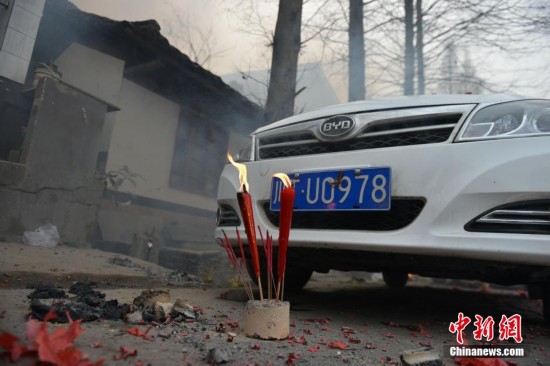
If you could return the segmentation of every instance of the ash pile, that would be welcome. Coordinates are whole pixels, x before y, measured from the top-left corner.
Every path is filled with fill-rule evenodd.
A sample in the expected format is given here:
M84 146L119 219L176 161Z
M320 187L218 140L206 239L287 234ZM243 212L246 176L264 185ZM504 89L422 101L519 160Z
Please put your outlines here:
M190 322L198 320L200 315L200 309L191 305L183 299L178 299L172 304L169 291L155 290L145 290L133 300L133 304L122 304L116 299L107 300L105 294L95 289L97 284L93 282L77 281L71 285L67 292L60 288L43 284L28 286L34 290L28 296L31 302L30 307L31 311L29 316L36 319L41 320L53 309L58 317L53 322L65 323L69 321L66 314L68 313L72 319L81 319L85 322L100 320L124 320L130 323L135 324L180 322Z

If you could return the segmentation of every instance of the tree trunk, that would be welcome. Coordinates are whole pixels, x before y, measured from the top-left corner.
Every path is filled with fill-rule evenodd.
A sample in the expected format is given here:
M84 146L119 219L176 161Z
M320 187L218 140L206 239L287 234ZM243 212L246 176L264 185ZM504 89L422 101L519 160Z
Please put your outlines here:
M414 34L413 5L413 0L404 0L405 10L405 59L404 72L405 76L404 85L404 95L413 95L414 93L414 46L413 42Z
M449 43L447 47L446 54L446 75L445 80L446 78L447 93L452 94L456 92L454 86L455 80L455 62L456 64L455 55L455 47L453 43Z
M299 54L301 42L301 24L302 0L279 0L279 7L273 43L273 50L270 79L266 104L266 117L268 122L272 122L293 115L294 111L294 102L296 90L297 68Z
M422 0L416 0L416 43L417 65L417 91L418 95L425 95L425 85L424 62L424 55L423 32L423 21Z
M364 46L363 7L363 0L350 0L350 13L349 36L349 54L348 77L348 101L364 100L366 96L365 83L365 50Z

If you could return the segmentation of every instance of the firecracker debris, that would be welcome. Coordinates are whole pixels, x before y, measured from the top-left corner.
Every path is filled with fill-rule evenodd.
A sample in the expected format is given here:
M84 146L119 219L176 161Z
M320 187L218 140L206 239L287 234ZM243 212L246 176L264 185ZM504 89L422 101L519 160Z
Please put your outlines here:
M144 290L134 300L132 304L119 304L117 299L107 300L105 294L93 289L98 285L94 282L77 281L68 290L68 294L62 289L56 288L50 285L30 285L35 290L27 296L31 301L30 307L31 311L30 316L35 319L42 320L53 310L57 316L53 321L60 323L68 323L67 313L74 319L81 319L86 322L102 319L111 320L124 320L131 324L161 323L172 321L178 322L198 319L200 315L200 310L182 299L177 299L172 303L169 291L157 290Z
M325 365L344 364L406 364L408 355L422 347L431 355L442 353L444 345L453 344L455 336L448 331L449 322L456 320L456 310L489 314L492 310L502 313L521 311L524 315L524 339L529 348L529 357L525 360L507 359L509 365L547 365L550 358L550 328L542 324L540 318L540 304L512 292L502 296L486 291L448 289L441 290L418 287L406 288L399 291L386 289L381 285L352 282L350 276L338 275L338 284L331 284L326 275L314 277L310 286L304 292L292 295L290 337L280 341L263 341L244 337L242 331L242 317L247 296L242 288L218 289L199 286L159 286L145 291L138 280L129 288L124 288L128 282L93 280L70 282L62 287L38 283L49 272L50 263L30 277L23 277L17 270L22 266L28 268L41 265L38 261L25 265L18 256L17 264L4 260L2 272L8 273L0 278L20 285L14 288L0 288L0 343L13 334L18 337L8 348L0 345L0 364L18 345L32 347L32 342L24 337L29 315L34 319L44 319L55 306L54 318L48 329L49 334L70 327L70 318L79 322L83 332L70 346L94 361L104 359L105 365L230 364L272 365L295 364ZM192 283L195 279L182 272L171 274L166 270L165 279L171 275L183 279L182 283ZM56 276L63 278L75 276L65 268L65 273L56 272ZM107 260L99 256L96 266L100 268ZM25 283L37 281L24 290ZM454 364L446 356L444 364ZM35 352L25 357L39 357ZM428 296L434 304L425 303ZM38 256L29 256L29 261Z
M125 303L106 294L92 281L77 281L66 289L45 285L32 285L27 298L33 308L38 301L42 304L40 316L31 312L33 318L42 319L52 313L58 317L49 321L60 323L78 319L86 320L91 312L96 319L81 324L84 330L92 332L97 337L85 344L74 341L84 354L93 350L92 360L103 358L110 364L126 360L136 365L149 363L161 365L184 360L183 364L256 364L260 365L305 364L325 365L342 364L435 365L439 365L442 360L437 349L441 348L441 338L448 324L439 320L414 324L406 321L380 320L368 323L361 321L359 313L351 312L349 302L338 307L336 311L311 309L312 304L305 296L295 302L290 337L281 341L264 341L246 338L242 334L242 302L219 299L228 297L224 290L214 306L207 306L203 309L194 304L193 297L211 290L193 289L156 289L152 290L126 289L123 298L132 298ZM550 333L539 327L530 327L528 334L533 337L540 337L550 344ZM118 314L109 319L104 312L107 303L115 304ZM157 349L169 349L179 355L176 360L173 355L151 356ZM544 359L546 350L537 349L534 364L545 365ZM430 343L437 345L419 350L417 346ZM13 309L0 309L0 318ZM171 361L161 358L154 362L155 357L171 357ZM442 338L451 339L453 335L445 334ZM359 302L367 304L374 299ZM108 337L113 331L116 338ZM518 361L517 365L529 364ZM58 327L69 326L61 323ZM228 292L244 291L236 289Z

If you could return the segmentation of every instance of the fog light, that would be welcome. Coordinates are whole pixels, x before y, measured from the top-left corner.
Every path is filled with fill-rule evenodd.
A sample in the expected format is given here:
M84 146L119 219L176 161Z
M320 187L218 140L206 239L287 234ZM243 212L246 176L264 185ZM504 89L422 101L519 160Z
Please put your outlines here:
M237 213L233 208L233 207L227 204L221 204L220 202L216 215L216 220L217 226L240 226L241 222L239 217Z
M465 229L469 231L496 232L518 233L525 234L550 234L550 209L548 200L538 200L536 201L527 201L503 205L488 211L466 224Z

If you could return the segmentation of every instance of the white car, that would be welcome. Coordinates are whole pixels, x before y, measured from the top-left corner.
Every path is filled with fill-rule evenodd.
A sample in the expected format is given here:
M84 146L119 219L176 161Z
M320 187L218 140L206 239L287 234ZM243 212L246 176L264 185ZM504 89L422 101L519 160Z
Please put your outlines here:
M313 271L326 272L331 269L382 272L387 285L401 286L406 283L408 273L434 277L472 279L503 284L528 284L533 295L544 298L545 319L550 319L550 100L518 98L504 95L447 95L395 98L355 102L326 108L294 116L258 129L251 135L250 144L236 158L247 166L256 224L273 234L276 241L278 228L278 184L271 176L279 172L287 173L295 182L296 198L291 230L286 278L287 286L298 288L304 286ZM236 196L239 185L238 172L228 164L220 177L218 193L218 219L215 238L223 238L222 229L236 245L235 225L244 233Z

